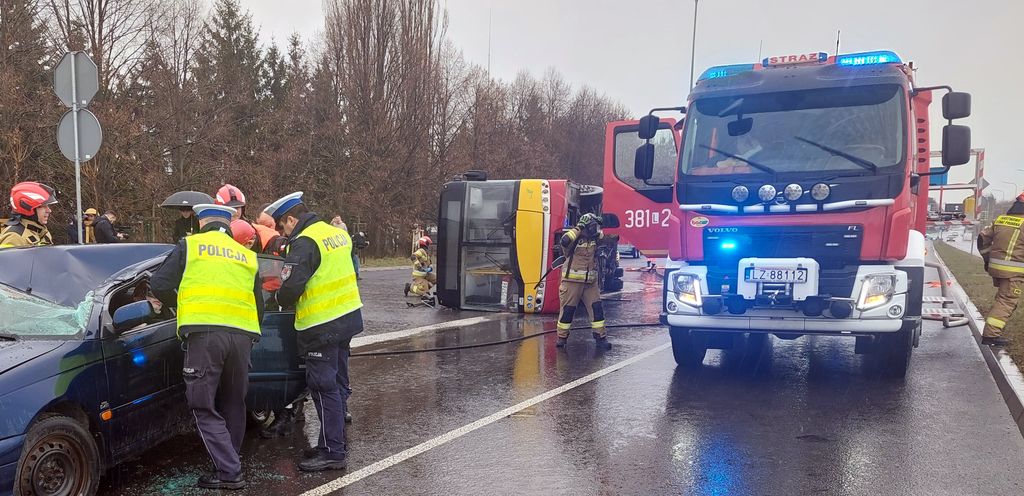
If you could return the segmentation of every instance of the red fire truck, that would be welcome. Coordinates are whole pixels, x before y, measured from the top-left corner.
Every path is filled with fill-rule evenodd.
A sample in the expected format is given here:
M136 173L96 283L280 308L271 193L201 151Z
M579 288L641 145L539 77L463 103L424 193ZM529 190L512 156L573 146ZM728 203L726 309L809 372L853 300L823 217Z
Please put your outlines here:
M970 95L945 87L920 87L915 84L913 68L889 50L832 56L823 53L767 58L760 63L712 67L701 74L684 107L654 110L639 121L609 125L605 184L605 210L622 216L620 235L646 253L666 246L670 262L666 269L662 321L668 324L676 362L683 367L701 365L708 348L730 348L770 334L787 339L809 334L855 336L857 353L872 353L887 372L902 377L920 333L929 173L929 107L933 92L943 90L942 166L962 165L970 160L970 128L951 122L970 115ZM681 124L653 115L667 109L686 114Z

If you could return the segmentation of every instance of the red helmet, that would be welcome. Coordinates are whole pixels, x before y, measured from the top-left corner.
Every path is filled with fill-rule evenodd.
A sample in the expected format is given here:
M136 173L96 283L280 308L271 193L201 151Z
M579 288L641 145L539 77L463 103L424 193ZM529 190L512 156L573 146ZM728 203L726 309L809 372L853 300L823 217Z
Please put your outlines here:
M1024 192L1023 192L1015 198L1017 202L1024 202Z
M254 227L248 222L240 219L231 222L229 227L236 242L244 246L256 236L256 232Z
M10 202L14 212L21 215L28 216L34 215L37 208L41 206L54 204L58 202L54 191L50 186L35 182L22 182L17 184L11 189Z
M226 184L217 191L215 199L216 204L232 207L246 206L246 200L244 194L236 187L230 184Z
M419 239L417 243L420 248L425 248L429 247L432 243L432 242L431 238L427 236L424 236Z

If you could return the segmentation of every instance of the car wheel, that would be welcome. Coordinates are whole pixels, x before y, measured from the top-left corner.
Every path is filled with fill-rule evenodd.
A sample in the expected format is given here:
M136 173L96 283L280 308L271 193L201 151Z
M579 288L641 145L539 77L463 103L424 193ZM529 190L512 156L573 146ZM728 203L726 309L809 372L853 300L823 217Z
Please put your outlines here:
M25 439L17 470L16 494L24 496L95 494L98 489L100 474L100 456L95 442L89 432L74 419L60 414L43 418L31 426Z
M674 327L670 327L669 329L674 359L679 367L686 369L694 369L700 367L703 363L707 350L707 343L703 336L693 332L686 328Z
M247 413L247 427L251 429L258 429L260 430L265 428L271 424L273 420L273 410L249 410Z

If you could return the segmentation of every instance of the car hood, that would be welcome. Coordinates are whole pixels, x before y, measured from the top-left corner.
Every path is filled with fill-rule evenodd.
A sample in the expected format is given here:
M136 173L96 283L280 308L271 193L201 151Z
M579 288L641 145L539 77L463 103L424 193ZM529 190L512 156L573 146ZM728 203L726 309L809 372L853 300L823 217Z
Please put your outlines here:
M20 365L31 361L54 350L62 345L64 341L32 340L21 340L17 341L0 341L0 375Z

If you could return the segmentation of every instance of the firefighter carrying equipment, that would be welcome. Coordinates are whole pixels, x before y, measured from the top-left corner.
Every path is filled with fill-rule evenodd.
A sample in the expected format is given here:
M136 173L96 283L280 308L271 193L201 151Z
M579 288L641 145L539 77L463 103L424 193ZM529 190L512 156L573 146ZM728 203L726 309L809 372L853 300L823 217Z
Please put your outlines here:
M1009 214L998 217L992 226L985 228L979 235L977 242L979 250L985 262L986 269L993 278L993 285L998 288L993 304L987 316L983 336L989 338L1000 338L1007 322L1016 309L1024 291L1024 234L1024 217ZM1017 213L1018 208L1019 202L1010 212Z
M563 234L562 245L571 251L566 255L567 259L562 268L562 280L584 283L597 283L599 271L596 258L598 245L598 241L603 238L603 233L598 230L585 232L579 228L574 228ZM588 226L596 226L596 224L589 224Z
M412 282L407 288L407 292L417 296L424 296L428 294L436 282L436 275L433 271L432 262L429 254L426 248L430 243L429 237L424 237L419 240L421 247L414 252L411 256L413 262L412 273ZM424 247L424 240L427 241Z

